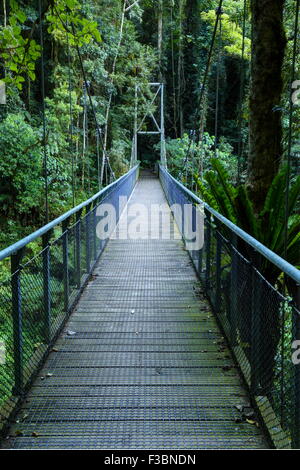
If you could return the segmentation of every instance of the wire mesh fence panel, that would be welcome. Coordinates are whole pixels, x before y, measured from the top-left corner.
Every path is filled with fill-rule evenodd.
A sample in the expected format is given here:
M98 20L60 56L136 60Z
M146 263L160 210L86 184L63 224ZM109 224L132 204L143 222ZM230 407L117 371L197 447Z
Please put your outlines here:
M11 303L11 288L10 281L7 281L0 283L0 430L3 423L9 414L13 403L12 396L14 392L15 381L14 368L14 346L13 323Z
M67 251L68 281L67 285L68 293L68 306L72 301L74 299L75 295L78 290L77 279L77 257L76 234L76 225L74 225L68 229L67 236L68 237L67 244Z
M92 226L91 233L91 254L92 262L94 263L96 260L98 256L97 249L97 243L96 224L96 212L97 208L96 206L92 209L91 214L91 228Z
M298 336L295 327L299 321L299 313L289 297L284 297L255 270L255 281L259 287L260 304L255 300L254 304L256 308L253 329L253 348L251 356L252 386L253 392L266 417L266 421L274 439L282 446L299 447L299 395L300 389L297 380L299 369L293 358L293 343Z
M87 232L86 228L87 222L87 216L85 215L81 220L81 235L80 242L81 240L80 251L80 271L81 273L80 278L86 274L87 272L87 251L88 253L87 246Z
M216 307L217 297L217 267L216 263L217 259L217 234L213 220L207 217L205 222L207 226L206 234L207 232L206 255L205 265L206 267L205 280L205 284L206 290L211 299L212 304Z
M44 294L43 283L43 277L39 274L43 272L43 265L42 252L24 265L21 270L20 277L21 302L22 316L22 342L20 346L22 349L22 360L23 380L24 386L32 375L40 361L46 349L47 340L45 336Z
M50 291L50 310L51 308L50 318L51 338L55 335L58 328L65 317L66 313L65 311L64 296L64 280L63 257L63 242L61 237L53 242L51 246L50 253L50 277L49 281Z
M218 250L216 250L216 261L218 273L218 277L216 283L216 294L214 308L220 322L227 336L230 336L230 301L231 279L231 270L232 260L230 246L229 242L217 231L217 238Z

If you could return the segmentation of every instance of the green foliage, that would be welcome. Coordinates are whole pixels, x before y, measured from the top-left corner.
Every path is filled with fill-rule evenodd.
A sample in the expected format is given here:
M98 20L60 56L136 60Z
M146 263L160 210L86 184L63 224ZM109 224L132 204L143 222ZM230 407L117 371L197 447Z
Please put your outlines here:
M42 183L41 176L42 165L40 145L41 143L41 137L38 129L33 129L22 114L10 114L4 121L0 123L0 148L6 150L1 154L0 165L0 182L1 192L0 197L2 214L12 218L19 214L25 214L40 206L41 200Z
M0 27L0 42L1 60L3 62L7 72L3 80L7 83L9 93L11 90L10 86L16 86L20 91L22 88L22 83L25 82L24 73L32 80L35 80L36 76L35 71L35 65L36 61L40 56L41 47L35 40L30 37L24 37L24 24L26 20L26 15L15 0L10 0L10 12L8 24Z
M22 9L18 3L14 0L10 0L10 12L7 25L0 27L0 45L1 57L6 73L3 79L8 84L8 93L12 93L13 88L16 87L21 91L26 77L33 82L36 78L36 64L41 55L41 47L32 36L34 33L39 22L38 12L34 12L33 16L28 19L26 9ZM48 26L48 32L52 35L54 39L63 43L69 41L71 46L81 46L89 43L93 40L101 43L101 36L96 22L82 16L81 11L81 4L76 0L54 0L49 3L45 16Z
M98 189L98 154L101 165L102 155L101 144L97 149L95 122L90 103L86 99L87 119L84 130L84 109L83 76L77 51L79 47L87 80L91 83L91 94L99 125L104 129L106 122L106 110L112 93L108 125L108 138L107 151L116 176L123 174L128 168L131 151L134 110L134 90L136 82L141 88L147 100L140 97L139 107L141 115L152 97L148 84L156 67L157 57L153 47L142 43L137 33L142 17L143 5L136 5L126 14L122 40L119 47L120 34L121 2L98 0L89 0L83 4L76 0L56 0L43 3L43 15L45 82L46 145L49 215L53 219L73 206L73 189L75 203L79 203ZM0 107L0 182L1 222L0 247L7 246L31 232L45 221L45 182L41 90L41 75L35 71L40 67L40 20L37 4L28 7L27 2L11 1L5 25L0 26L1 64L4 68L8 94L7 107ZM113 74L112 66L118 51L116 64ZM1 270L7 272L2 262ZM72 121L72 140L70 133Z
M216 156L214 145L215 139L205 131L202 141L198 143L194 142L186 133L182 138L174 139L166 139L166 150L169 170L175 178L182 180L184 184L189 184L193 174L202 171L206 171L212 168L211 164L212 158ZM232 146L227 142L225 138L221 138L217 148L217 155L218 159L223 165L230 177L230 180L235 180L237 172L237 159L233 152ZM185 180L188 173L188 181ZM159 149L159 145L155 148Z
M280 256L284 256L285 230L285 201L287 166L282 167L274 179L267 195L263 209L260 214L255 214L245 185L234 187L229 181L229 177L221 162L216 159L211 159L213 171L205 172L205 183L196 176L196 180L200 196L215 209ZM287 261L299 268L300 264L299 256L300 250L300 215L294 211L300 195L300 175L292 184L289 191L287 254ZM273 282L281 274L275 266L265 262L261 269L266 276Z
M243 44L242 28L236 22L232 21L230 16L224 12L222 15L222 40L224 43L224 49L228 54L236 56L242 56L242 42ZM215 10L211 10L208 12L203 12L201 15L202 20L207 22L211 25L214 25L216 20L216 14ZM244 50L244 57L250 60L251 48L251 40L247 37L245 37Z
M55 0L50 6L49 11L46 16L48 22L50 23L48 29L49 33L51 33L55 40L61 42L67 41L67 35L70 45L75 46L82 46L85 44L89 44L94 38L97 42L101 42L101 36L99 31L97 22L83 17L81 13L81 5L79 1L75 0Z

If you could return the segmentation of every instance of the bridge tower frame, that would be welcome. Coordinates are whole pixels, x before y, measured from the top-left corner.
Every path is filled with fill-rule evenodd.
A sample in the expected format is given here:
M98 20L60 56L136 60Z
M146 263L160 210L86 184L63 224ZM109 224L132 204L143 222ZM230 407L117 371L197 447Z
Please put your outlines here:
M134 123L131 159L131 167L135 166L137 163L138 135L160 135L160 162L162 166L167 167L166 154L165 136L164 113L164 83L152 82L148 85L154 89L154 96L149 105L139 85L135 84L135 100ZM143 116L139 121L138 116L138 112L139 94L143 99L147 105L147 109ZM141 129L147 117L148 119L149 117L154 125L154 130L141 131ZM160 112L159 124L150 108L157 100Z

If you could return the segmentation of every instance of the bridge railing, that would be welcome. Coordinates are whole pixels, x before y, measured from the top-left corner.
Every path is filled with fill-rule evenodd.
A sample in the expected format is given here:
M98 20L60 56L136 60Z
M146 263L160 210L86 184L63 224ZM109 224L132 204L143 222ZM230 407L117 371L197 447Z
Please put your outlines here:
M234 357L242 373L243 378L249 388L251 398L274 445L279 448L300 448L300 275L300 271L291 265L211 208L169 174L164 167L160 167L159 172L161 182L170 206L178 205L183 209L184 205L192 204L192 212L173 210L174 215L185 239L185 225L190 222L194 231L204 230L204 245L196 250L188 248L191 244L185 243L195 268ZM203 228L196 224L196 213L199 209L203 211ZM258 425L251 417L244 417L240 406L241 420L245 419L245 425ZM218 344L220 355L224 354L222 344ZM282 287L284 281L288 287L288 291ZM208 331L207 335L213 337L213 333ZM223 370L224 375L229 372Z
M11 275L0 284L0 429L4 426L16 405L36 375L45 357L51 350L55 340L63 328L68 317L90 277L94 267L108 240L105 236L97 237L97 225L104 217L98 209L103 204L111 204L115 210L114 223L118 221L122 209L119 205L119 197L129 197L137 181L139 169L138 164L126 174L84 202L35 232L0 252L0 261L11 265ZM71 331L65 334L73 335Z

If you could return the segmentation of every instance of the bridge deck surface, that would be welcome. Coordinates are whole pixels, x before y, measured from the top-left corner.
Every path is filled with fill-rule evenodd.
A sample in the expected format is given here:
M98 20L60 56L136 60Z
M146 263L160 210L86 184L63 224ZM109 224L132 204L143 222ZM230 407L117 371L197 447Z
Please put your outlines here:
M11 428L7 446L13 448L37 448L172 449L263 448L267 445L259 428L241 418L241 406L249 406L248 397L229 352L223 343L221 333L205 299L187 253L181 240L128 240L115 238L110 240L95 270L94 275L84 292L65 329L24 403L16 423ZM156 178L147 177L139 180L128 205L143 203L147 205L166 202L160 183ZM123 215L120 225L122 231L127 223ZM67 334L72 329L73 337Z

